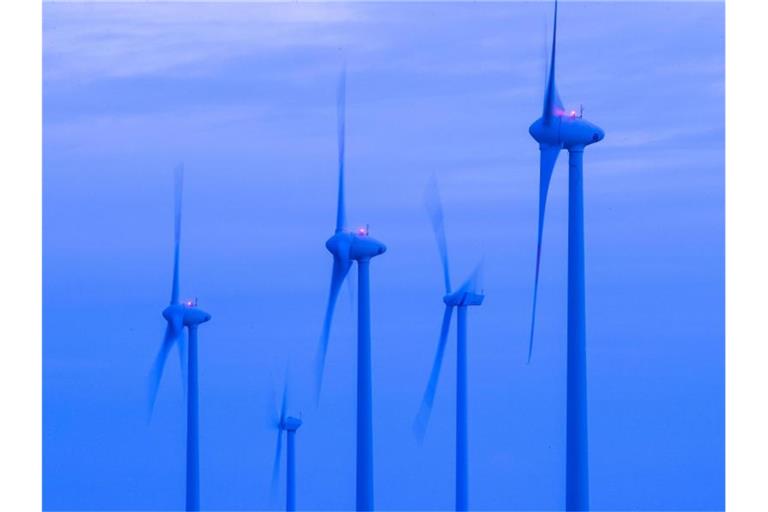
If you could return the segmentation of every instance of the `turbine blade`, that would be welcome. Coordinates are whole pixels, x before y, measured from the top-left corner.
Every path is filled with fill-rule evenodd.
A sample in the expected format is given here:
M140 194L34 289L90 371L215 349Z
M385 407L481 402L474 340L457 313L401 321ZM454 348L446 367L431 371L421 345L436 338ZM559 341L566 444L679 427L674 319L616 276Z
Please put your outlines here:
M278 427L280 422L279 417L279 408L277 398L277 392L274 386L271 386L269 394L265 397L264 406L265 426L271 430Z
M172 291L170 304L176 304L179 300L179 259L180 247L181 225L182 201L183 177L183 164L179 164L175 170L175 211L174 234L174 263Z
M532 352L538 288L540 264L544 219L545 213L547 196L554 167L561 149L559 146L549 146L541 145L540 150L540 184L539 201L538 224L536 263L534 287L532 314L530 339L529 341L528 362L530 362Z
M178 344L178 348L180 367L180 373L182 377L182 385L184 393L184 397L186 397L187 389L187 368L188 370L187 361L187 341L186 336L183 330L183 325L180 327L181 333L177 338Z
M442 264L446 294L451 294L451 289L446 236L444 226L444 218L441 200L437 183L435 176L433 175L428 183L425 194L425 204L430 218Z
M542 69L542 76L545 93L548 85L548 61L550 57L548 49L548 43L549 37L548 30L549 26L548 21L545 17L544 20L544 27L542 43L543 43L542 50L543 48Z
M173 326L169 321L162 344L157 354L151 371L149 375L148 390L148 414L151 418L160 382L168 355L178 334L174 332Z
M286 418L287 402L288 388L287 379L284 386L282 399L280 413L280 428L282 428L284 424Z
M344 66L340 76L337 94L337 129L338 159L339 175L338 188L336 230L337 233L343 230L346 225L346 217L344 187L345 146L345 113L346 91L346 69Z
M476 292L481 285L482 276L484 265L484 259L481 259L475 267L473 271L467 279L462 285L459 289L468 292Z
M281 456L282 448L283 432L282 428L278 428L278 433L276 449L275 456L273 463L272 478L271 485L273 496L276 492L279 479L279 475L281 462L282 458Z
M436 388L440 373L449 331L453 307L446 304L442 323L440 336L435 357L429 379L421 404L419 411L414 422L414 431L418 440L422 442L431 413L436 391Z
M555 84L555 67L556 51L557 29L557 1L555 1L554 22L552 45L550 64L545 94L542 118L547 125L552 118L562 112L564 108Z
M334 255L334 260L331 281L328 303L325 315L318 353L316 363L315 378L316 376L316 400L319 400L326 354L332 320L335 307L340 290L342 284L350 270L352 262L348 259L343 260Z
M347 283L348 299L349 299L348 304L349 310L351 315L353 315L355 311L356 299L355 290L354 275L353 273L350 277L344 281Z

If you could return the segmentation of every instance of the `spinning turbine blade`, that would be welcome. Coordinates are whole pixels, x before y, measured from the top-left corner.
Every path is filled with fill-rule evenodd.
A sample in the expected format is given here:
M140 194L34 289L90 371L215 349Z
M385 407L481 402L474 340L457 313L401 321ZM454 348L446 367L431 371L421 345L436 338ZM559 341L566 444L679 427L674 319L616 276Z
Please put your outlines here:
M263 428L273 431L277 426L279 421L278 412L279 411L278 407L277 394L274 388L272 388L269 393L265 393L262 404L263 408L263 419L264 421Z
M339 80L337 102L339 179L338 184L337 213L335 236L327 247L333 252L334 258L329 296L316 364L316 399L319 400L328 342L333 315L341 286L350 270L352 263L349 257L350 240L344 236L339 234L343 232L346 222L344 189L345 131L345 104L346 70L344 67Z
M148 408L150 416L153 410L160 382L168 355L174 343L178 337L178 331L175 331L173 324L169 321L162 344L156 358L149 376L149 403Z
M329 297L325 316L316 365L316 391L318 399L321 386L325 360L333 315L341 286L347 275L352 265L352 261L348 259L344 260L335 257L334 260Z
M428 211L437 243L443 268L444 279L446 294L451 294L451 289L446 238L444 227L444 218L441 201L436 179L433 175L428 184L425 195L425 204Z
M548 50L548 30L549 24L547 19L544 19L543 41L543 48L542 71L543 83L545 91L546 91L548 84L548 61L550 57Z
M174 267L171 299L170 303L174 304L178 303L179 295L179 257L180 247L181 225L182 192L183 184L183 164L179 164L175 170L175 212L174 235Z
M480 285L482 273L484 265L484 260L481 260L476 266L473 271L467 279L461 286L459 289L465 292L476 292Z
M281 462L283 432L285 425L287 406L287 395L288 389L287 380L286 380L283 388L283 392L279 414L277 425L278 436L275 457L273 462L272 487L273 492L276 492L277 483L279 478L279 474Z
M551 58L545 94L542 118L547 125L555 115L564 111L563 105L558 93L555 83L555 64L556 46L557 24L557 2L555 2L555 9L553 34Z
M287 406L287 393L288 389L287 382L284 384L283 395L281 405L279 423L280 428L284 428L283 427L285 423Z
M276 449L275 456L273 463L272 479L271 484L273 493L277 492L277 487L279 479L281 460L283 433L282 427L278 428L278 433Z
M438 382L449 331L453 307L446 304L442 323L440 336L434 361L427 386L423 397L419 412L414 423L414 430L418 439L422 440L424 436L431 412Z
M354 272L345 281L347 284L347 294L350 302L348 302L350 314L353 315L355 311L356 299L356 289L354 281Z
M167 358L174 342L179 341L181 372L184 388L186 394L186 372L183 333L183 311L169 306L163 314L168 322L164 338L149 377L149 415L151 416ZM179 292L179 263L182 203L183 175L183 165L179 164L175 169L174 198L174 265L170 306L178 304Z
M542 145L540 149L540 186L539 203L538 226L536 264L533 301L531 327L531 331L529 343L528 360L530 362L532 351L534 332L538 287L542 241L544 220L547 196L553 170L561 148L558 146L546 146Z
M346 227L346 218L344 188L345 141L345 121L346 69L343 69L339 81L337 97L337 124L338 130L337 134L339 175L338 188L336 232L340 232Z
M187 349L186 351L187 344L187 340L184 332L182 327L182 333L177 337L180 367L180 371L182 378L183 387L184 395L186 396L188 382L187 381Z

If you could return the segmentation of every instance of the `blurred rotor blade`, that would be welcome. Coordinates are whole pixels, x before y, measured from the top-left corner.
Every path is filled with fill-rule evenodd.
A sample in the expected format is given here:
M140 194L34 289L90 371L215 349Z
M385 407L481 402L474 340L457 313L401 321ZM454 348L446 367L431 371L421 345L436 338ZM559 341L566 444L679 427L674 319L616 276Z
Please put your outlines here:
M186 334L184 331L182 325L181 330L181 334L177 338L178 344L178 348L180 367L180 373L182 377L183 388L185 398L187 391L187 367L187 343Z
M171 302L169 303L174 304L178 303L179 297L179 258L180 248L181 226L182 202L183 176L184 169L183 164L179 164L175 170L175 200L174 245L174 264L172 288Z
M282 428L278 428L278 433L276 449L273 465L271 486L273 494L276 493L279 480L279 476L281 463L282 459L281 452L282 454L283 432Z
M542 76L545 94L548 86L548 61L550 57L548 49L548 44L549 38L548 29L549 25L548 20L549 19L543 18L544 28L543 33L542 48L543 52L542 65Z
M421 404L420 409L414 422L413 428L418 440L422 442L431 413L440 373L449 331L453 306L446 305L442 322L440 336L432 368L429 379Z
M157 354L156 358L149 376L148 389L148 414L151 418L158 390L168 355L179 334L174 330L172 323L168 322L164 338L161 346Z
M280 422L279 415L279 408L277 396L277 392L274 386L272 386L269 392L264 394L263 401L263 405L264 415L263 413L264 422L263 427L267 429L272 430L279 427Z
M288 385L286 380L284 386L283 393L280 412L280 428L284 427L286 417L287 403Z
M315 371L316 385L316 400L319 400L320 390L321 389L324 366L333 314L341 286L351 267L352 262L348 259L342 260L341 258L334 256L334 260L332 274L329 297L326 311L323 326L317 358Z
M550 64L547 83L545 93L543 112L542 116L545 124L549 124L554 116L561 114L564 110L563 105L555 84L555 64L556 50L557 28L557 0L555 4L552 45Z
M443 269L445 289L447 294L451 294L451 289L446 238L444 226L444 218L442 206L436 179L433 174L427 186L425 196L425 203L432 225L438 247Z
M354 274L353 274L348 276L348 278L344 280L347 284L347 289L348 293L347 293L349 301L348 302L350 314L354 316L355 309L356 299L354 278Z
M561 149L559 146L551 146L541 145L540 150L540 182L539 205L538 222L537 243L536 264L530 337L529 343L528 362L530 362L532 352L534 333L539 277L541 252L544 221L547 197L550 183L555 164Z
M339 179L338 186L336 230L337 233L343 230L346 225L346 217L344 187L345 147L345 113L346 91L346 67L343 67L340 77L337 94L337 131Z
M481 259L481 261L477 263L473 271L468 278L464 281L459 289L466 292L477 292L481 285L482 277L484 266L484 259Z

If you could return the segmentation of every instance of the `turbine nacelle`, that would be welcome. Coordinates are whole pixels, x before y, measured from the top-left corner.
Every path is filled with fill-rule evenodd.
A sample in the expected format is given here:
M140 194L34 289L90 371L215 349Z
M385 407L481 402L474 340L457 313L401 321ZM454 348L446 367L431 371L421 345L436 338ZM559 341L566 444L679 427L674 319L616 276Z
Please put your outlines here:
M484 295L472 291L458 290L458 291L448 294L443 297L443 302L448 306L472 306L481 305L484 299Z
M355 260L359 261L363 260L367 260L373 257L383 254L386 250L386 246L382 243L375 239L370 237L366 234L362 235L355 233L350 252L350 257Z
M535 121L529 128L529 132L536 141L543 145L563 147L567 149L586 146L601 141L604 137L604 132L601 128L577 115L575 111L567 112L557 110L553 116L548 120L543 117Z
M291 431L295 432L303 423L301 419L291 416L290 416L281 421L280 427L282 430Z
M197 325L206 322L211 319L211 315L196 307L185 307L184 325L189 326Z
M165 319L170 323L174 323L174 318L181 318L183 326L197 325L208 321L211 319L211 315L198 308L196 301L188 300L178 304L173 304L166 307L162 314Z
M367 228L362 228L354 232L344 231L339 231L326 241L326 247L332 254L343 261L354 260L366 260L384 253L386 250L386 246L377 240L368 236Z

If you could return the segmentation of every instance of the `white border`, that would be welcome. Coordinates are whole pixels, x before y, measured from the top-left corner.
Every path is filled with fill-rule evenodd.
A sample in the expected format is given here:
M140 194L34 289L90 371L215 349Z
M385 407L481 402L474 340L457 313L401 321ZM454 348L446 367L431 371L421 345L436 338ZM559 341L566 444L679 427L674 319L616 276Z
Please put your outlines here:
M768 459L768 382L768 335L762 315L767 308L768 278L765 267L768 260L768 210L768 182L763 148L768 148L765 108L768 85L765 78L766 18L764 4L742 0L726 1L726 104L726 204L727 254L726 258L727 294L726 319L727 345L726 368L727 453L726 502L728 511L768 510L768 495L765 491ZM3 413L0 423L0 478L4 510L41 510L41 417L41 96L41 4L34 0L2 3L0 10L0 60L3 64L0 127L0 234L4 243L0 258L0 304L5 328L0 350L0 402Z
M41 146L42 84L41 3L34 1L2 2L0 9L0 62L2 66L0 106L0 236L2 241L0 271L0 309L3 325L0 347L0 457L0 499L5 510L40 510L42 506L41 472L42 466L42 423L41 280Z
M765 267L768 262L768 210L768 182L766 178L765 149L768 145L764 125L767 88L765 68L765 3L728 0L726 4L726 325L726 508L730 511L768 510L767 476L768 452L768 414L766 404L768 400L768 338L764 314L767 310L768 274Z

